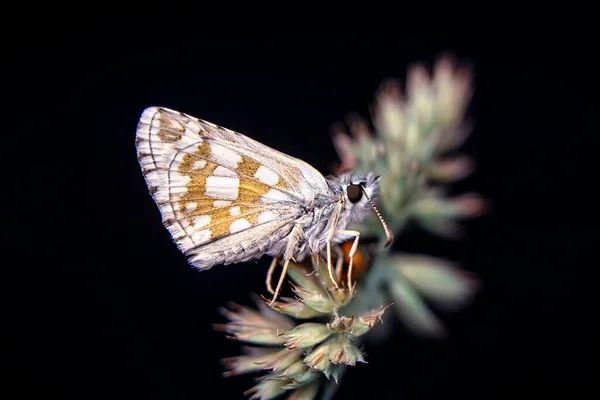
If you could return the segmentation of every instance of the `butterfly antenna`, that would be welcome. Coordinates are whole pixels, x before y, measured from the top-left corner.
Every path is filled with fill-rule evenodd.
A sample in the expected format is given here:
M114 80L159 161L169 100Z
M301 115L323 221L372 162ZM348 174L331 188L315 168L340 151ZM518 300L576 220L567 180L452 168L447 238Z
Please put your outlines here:
M381 222L384 228L386 236L386 240L385 247L387 247L392 243L393 239L393 235L387 224L383 218L377 207L375 205L367 193L364 187L362 185L361 188L366 198L373 208L377 216Z

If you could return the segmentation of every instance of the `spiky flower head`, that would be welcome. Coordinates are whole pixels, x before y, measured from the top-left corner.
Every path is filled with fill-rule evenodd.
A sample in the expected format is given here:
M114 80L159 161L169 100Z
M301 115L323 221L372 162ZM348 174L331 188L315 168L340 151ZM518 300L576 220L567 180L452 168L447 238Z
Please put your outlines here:
M226 332L231 339L262 346L246 346L244 355L222 359L226 369L225 376L257 372L265 373L248 393L251 399L271 399L288 392L291 399L313 399L324 379L337 381L344 365L354 366L365 361L363 352L355 342L356 338L366 334L379 322L390 304L358 315L344 315L339 311L350 302L355 292L355 287L335 287L328 277L326 263L318 259L313 271L305 265L291 262L287 272L292 281L293 297L282 297L269 308L270 301L264 298L257 300L257 310L233 304L227 309L222 309L222 314L228 319L228 323L215 325L216 329Z

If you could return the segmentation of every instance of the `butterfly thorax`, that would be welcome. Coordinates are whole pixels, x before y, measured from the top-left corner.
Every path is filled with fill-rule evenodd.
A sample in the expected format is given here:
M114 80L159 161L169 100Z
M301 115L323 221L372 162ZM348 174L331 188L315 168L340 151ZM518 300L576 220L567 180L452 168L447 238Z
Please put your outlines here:
M307 205L299 205L299 215L294 224L301 226L301 233L293 237L289 235L276 244L268 254L281 254L290 240L297 242L293 257L297 261L301 261L310 253L321 254L326 247L326 243L334 224L336 224L335 233L332 242L338 244L349 238L341 232L350 224L362 220L372 209L365 197L354 203L348 198L347 187L353 184L361 185L371 199L376 199L378 195L378 176L371 174L365 176L349 173L338 176L327 176L326 180L330 191L315 194L313 201ZM339 216L336 221L335 216L339 211Z

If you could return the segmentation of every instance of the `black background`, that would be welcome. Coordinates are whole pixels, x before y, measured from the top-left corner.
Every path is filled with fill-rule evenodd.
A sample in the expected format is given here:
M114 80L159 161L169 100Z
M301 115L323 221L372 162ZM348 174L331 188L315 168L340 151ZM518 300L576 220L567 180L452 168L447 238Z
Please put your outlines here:
M325 174L335 157L328 128L354 110L365 117L379 83L390 76L404 80L408 65L421 60L429 68L437 56L448 50L473 67L475 94L468 112L476 128L463 150L476 161L476 173L453 187L454 193L479 192L491 203L488 215L466 223L467 237L460 241L441 240L412 225L398 243L398 250L422 252L455 260L480 277L484 289L471 306L456 315L441 315L451 334L444 342L415 339L400 328L394 341L367 348L367 362L348 370L337 398L430 398L441 395L471 398L528 393L570 393L579 388L577 371L587 353L574 350L584 334L574 307L568 304L570 289L567 279L584 271L566 249L570 240L561 238L580 210L572 205L584 193L572 172L585 158L571 152L583 139L579 104L587 89L580 67L587 57L586 50L543 36L448 39L447 34L428 40L398 34L364 35L285 39L274 32L261 40L238 34L233 40L203 29L201 18L195 26L167 26L164 32L136 30L139 25L124 23L102 28L89 26L66 32L48 29L33 43L17 47L7 74L22 112L20 129L33 135L18 138L41 143L42 162L27 177L35 192L31 217L43 228L43 240L34 239L23 227L14 230L25 249L10 269L17 278L9 281L7 363L10 374L4 377L20 398L33 394L81 399L110 398L243 398L242 392L253 385L250 377L222 378L219 358L238 354L239 346L211 329L212 322L224 322L217 309L231 301L250 305L249 293L264 293L264 277L269 261L215 268L202 274L192 269L171 241L142 178L134 148L135 129L143 108L154 105L166 106L236 130L288 154L304 159Z

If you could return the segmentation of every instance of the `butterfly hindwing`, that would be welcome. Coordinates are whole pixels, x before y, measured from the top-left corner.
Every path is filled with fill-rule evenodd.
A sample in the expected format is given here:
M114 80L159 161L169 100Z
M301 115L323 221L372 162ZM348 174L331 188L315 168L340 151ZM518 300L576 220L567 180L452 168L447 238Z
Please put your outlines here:
M206 269L216 264L244 261L261 252L288 234L299 211L298 205L310 202L316 191L328 188L324 176L302 161L279 152L243 135L182 113L164 108L152 107L145 110L138 126L136 142L139 160L148 187L162 214L163 222L179 247L197 267Z

